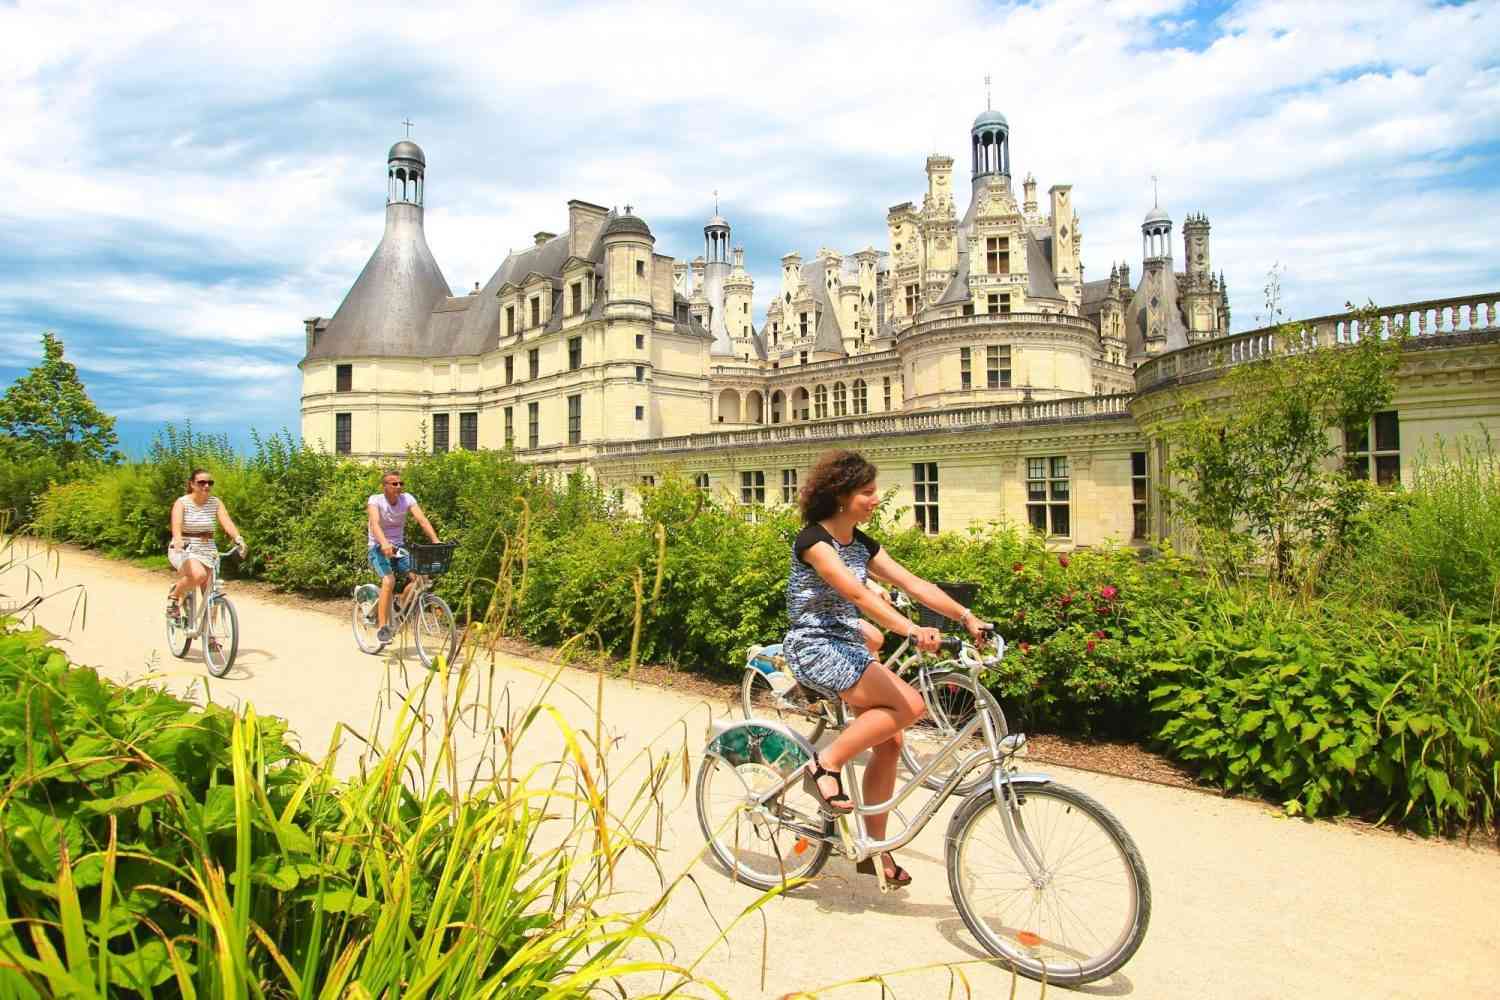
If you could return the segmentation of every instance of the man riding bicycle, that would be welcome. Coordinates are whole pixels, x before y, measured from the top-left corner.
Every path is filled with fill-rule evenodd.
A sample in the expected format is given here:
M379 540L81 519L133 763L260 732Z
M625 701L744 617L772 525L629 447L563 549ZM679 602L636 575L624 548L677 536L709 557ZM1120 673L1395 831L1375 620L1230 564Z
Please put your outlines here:
M411 565L410 553L403 551L397 556L397 549L403 547L405 523L408 513L415 518L431 542L437 545L438 537L413 495L402 491L403 483L400 473L388 470L382 477L382 491L370 496L367 502L368 526L368 562L381 577L380 596L377 613L379 641L390 642L389 620L396 572L410 573ZM409 580L402 594L403 600L408 596L414 581Z

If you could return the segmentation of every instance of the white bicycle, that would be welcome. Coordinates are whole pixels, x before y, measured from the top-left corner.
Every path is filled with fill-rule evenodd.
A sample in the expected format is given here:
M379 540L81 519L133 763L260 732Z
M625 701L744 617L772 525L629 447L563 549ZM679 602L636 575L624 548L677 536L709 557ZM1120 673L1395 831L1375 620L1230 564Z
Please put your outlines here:
M415 643L420 662L431 669L440 657L453 658L457 637L456 621L451 609L444 600L431 591L432 578L448 570L456 543L432 544L414 544L410 551L412 563L410 592L403 601L400 573L393 596L389 628L391 636L398 634L410 620L414 623ZM369 654L378 654L387 643L379 638L378 611L380 588L378 584L365 583L354 587L352 618L354 638L359 648ZM396 559L408 554L408 549L397 547Z
M207 567L209 578L204 588L191 590L181 599L179 617L166 619L168 650L177 658L185 657L194 638L200 639L203 659L210 673L217 677L224 677L232 667L238 648L238 622L235 608L224 591L219 574L219 561L232 554L242 554L236 546L224 551L216 551L215 557Z

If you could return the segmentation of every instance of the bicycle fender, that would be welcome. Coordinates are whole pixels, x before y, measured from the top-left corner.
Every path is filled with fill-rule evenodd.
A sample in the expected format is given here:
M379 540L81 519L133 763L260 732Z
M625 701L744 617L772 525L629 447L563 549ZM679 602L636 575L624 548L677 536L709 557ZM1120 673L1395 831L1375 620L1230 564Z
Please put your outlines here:
M814 756L814 748L804 737L779 723L764 720L752 719L725 724L716 720L710 727L711 739L704 751L705 756L716 756L732 765L750 762L767 765L785 775L806 764Z
M1042 786L1053 782L1053 778L1049 775L1037 772L1013 773L1000 778L998 770L988 783L972 792L961 803L950 818L949 826L945 833L945 839L952 840L957 834L959 825L967 811L966 804L977 798L995 797L997 786L1002 787L1009 785L1028 787Z

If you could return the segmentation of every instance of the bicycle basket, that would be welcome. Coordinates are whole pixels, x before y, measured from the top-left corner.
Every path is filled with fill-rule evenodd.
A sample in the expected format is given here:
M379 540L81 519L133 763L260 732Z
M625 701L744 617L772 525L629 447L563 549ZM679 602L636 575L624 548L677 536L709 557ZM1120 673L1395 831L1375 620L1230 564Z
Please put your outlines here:
M971 582L937 582L936 586L963 606L970 607L977 596L979 585ZM918 603L918 625L946 630L960 628L959 623Z
M412 572L420 575L431 576L442 574L448 570L456 544L450 542L434 544L426 543L412 545L410 550L412 558Z

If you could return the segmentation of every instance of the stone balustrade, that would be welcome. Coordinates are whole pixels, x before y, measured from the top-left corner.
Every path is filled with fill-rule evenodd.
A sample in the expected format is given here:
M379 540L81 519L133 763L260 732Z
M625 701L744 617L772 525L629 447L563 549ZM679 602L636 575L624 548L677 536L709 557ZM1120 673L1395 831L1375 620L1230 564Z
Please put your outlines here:
M1325 347L1356 343L1362 336L1384 336L1403 328L1417 344L1441 343L1443 338L1500 331L1500 291L1482 294L1410 303L1377 309L1375 321L1362 330L1358 316L1347 312L1217 338L1154 357L1140 364L1135 371L1136 391L1143 393L1200 376L1210 376L1230 366L1312 346Z
M942 410L884 413L845 418L769 425L747 430L713 432L635 441L600 443L596 448L597 458L612 458L663 453L856 439L873 436L974 431L1008 426L1103 418L1127 418L1131 393L997 404Z
M973 315L952 317L921 322L897 332L896 337L897 342L931 332L945 330L959 330L976 326L989 327L998 325L1035 326L1049 326L1067 328L1098 337L1098 328L1092 321L1084 317L1056 313L1034 312L1013 312L1009 313L977 313Z

